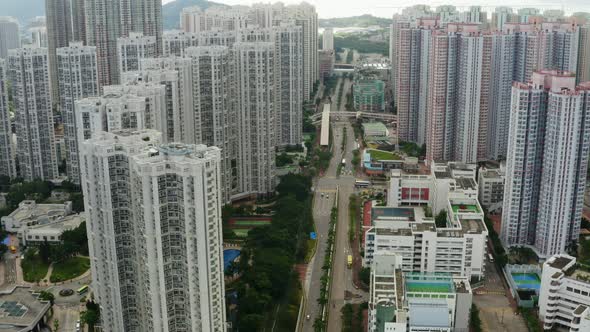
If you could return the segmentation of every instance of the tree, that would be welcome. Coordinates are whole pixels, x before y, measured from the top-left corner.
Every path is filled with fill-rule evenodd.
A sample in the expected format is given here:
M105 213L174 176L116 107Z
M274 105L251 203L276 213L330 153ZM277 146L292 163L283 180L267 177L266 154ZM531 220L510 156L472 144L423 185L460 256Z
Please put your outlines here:
M100 316L100 310L99 305L91 301L87 301L86 304L86 311L82 311L80 314L81 322L88 325L89 327L89 331L93 330L95 325L99 322Z
M479 311L476 305L472 304L470 315L470 330L473 332L479 332L483 331L482 327L482 323L480 318L479 315Z
M47 240L46 240L39 245L39 255L41 259L44 263L49 263L51 259L53 252L52 254L52 249L50 245Z
M435 223L437 228L442 228L447 227L447 211L445 210L443 210L439 212L435 219Z
M54 331L59 331L60 324L58 319L54 319L53 323Z
M55 298L54 294L48 291L41 291L39 297L42 301L49 301L53 306Z
M370 268L366 267L364 267L359 270L359 279L366 285L370 285Z

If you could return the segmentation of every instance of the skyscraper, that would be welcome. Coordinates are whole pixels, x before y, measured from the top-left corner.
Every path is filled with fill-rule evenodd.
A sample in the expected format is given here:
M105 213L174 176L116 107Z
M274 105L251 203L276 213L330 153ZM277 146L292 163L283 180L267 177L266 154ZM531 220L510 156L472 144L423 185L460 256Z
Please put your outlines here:
M334 33L333 28L326 28L323 33L322 36L322 50L334 50Z
M59 88L57 72L56 51L57 48L68 47L70 42L75 41L84 42L85 35L84 6L84 0L46 0L45 3L47 35L48 39L47 44L50 67L50 75L52 90L52 96L55 101L59 101Z
M26 47L8 51L8 77L12 84L12 93L16 117L17 151L17 158L20 176L29 181L35 179L50 180L58 177L58 166L55 145L53 113L49 76L49 64L47 48Z
M8 54L8 50L18 48L21 46L20 40L19 23L14 17L0 16L0 58L6 59Z
M428 104L426 139L427 161L454 160L465 162L475 162L477 158L479 127L483 43L483 39L476 24L449 24L446 31L442 30L433 32L430 56Z
M590 23L580 27L579 38L578 64L578 68L577 75L578 82L585 82L590 81Z
M531 83L517 83L513 84L505 186L501 238L505 245L533 245L540 256L545 257L564 252L572 242L577 241L580 225L590 142L590 84L586 83L576 86L574 73L554 71L534 72Z
M247 195L263 195L273 192L276 184L275 171L275 149L277 141L276 137L277 133L276 120L278 114L275 95L276 91L274 69L275 71L275 56L273 43L265 42L249 42L234 44L237 93L238 114L237 118L239 128L238 137L238 192Z
M84 5L86 24L86 45L97 46L97 51L99 74L99 81L102 86L119 83L119 79L117 38L129 36L133 32L156 38L156 54L161 54L162 48L162 0L85 0Z
M216 148L208 148L202 145L160 145L159 133L149 130L136 132L125 131L112 133L100 133L82 144L81 159L85 164L83 168L83 188L88 217L89 240L93 283L97 302L101 305L102 325L110 331L225 331L224 287L221 238L220 151ZM106 201L100 197L110 197Z
M14 159L14 154L12 140L12 130L9 111L7 84L7 73L5 60L0 59L0 175L12 178L16 178L17 176Z
M293 19L297 25L302 26L303 38L303 97L305 101L312 98L311 94L315 83L319 78L318 43L318 16L313 5L302 3L298 5L292 5L285 7L283 15L286 20Z
M141 33L132 33L127 37L122 37L117 39L117 45L119 68L121 74L130 71L136 71L140 69L140 60L148 58L154 58L157 54L157 45L155 36L145 36Z
M201 46L186 49L187 56L192 60L192 73L193 77L192 92L194 109L188 110L184 115L184 128L186 142L215 146L221 148L221 172L220 189L222 193L224 202L228 202L237 185L237 180L234 175L238 171L235 165L240 162L236 157L237 134L239 129L236 100L231 96L236 92L234 83L236 78L229 48L222 46Z
M80 99L98 96L100 92L100 88L98 82L98 74L96 54L96 48L92 46L83 46L82 42L71 43L69 47L58 48L56 54L57 74L59 86L59 106L63 117L64 129L64 138L66 153L66 168L69 181L78 185L80 184L80 176L78 152L79 152L77 138L76 120L74 111L75 101Z

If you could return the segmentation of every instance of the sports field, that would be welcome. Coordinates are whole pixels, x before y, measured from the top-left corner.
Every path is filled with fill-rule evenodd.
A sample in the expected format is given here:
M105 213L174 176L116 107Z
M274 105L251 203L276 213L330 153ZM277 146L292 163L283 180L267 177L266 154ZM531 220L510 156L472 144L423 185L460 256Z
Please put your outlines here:
M411 292L434 293L453 293L453 287L450 282L422 282L406 281L406 286L407 292Z
M253 228L270 225L271 221L271 217L235 217L229 219L228 225L231 230L239 237L247 237L249 231Z

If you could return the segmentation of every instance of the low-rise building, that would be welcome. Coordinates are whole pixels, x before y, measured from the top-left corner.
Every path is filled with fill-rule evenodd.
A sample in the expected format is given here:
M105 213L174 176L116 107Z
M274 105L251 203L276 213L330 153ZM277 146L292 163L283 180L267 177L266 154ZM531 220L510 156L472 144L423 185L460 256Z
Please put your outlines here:
M480 167L478 177L478 196L480 203L490 211L501 209L503 200L504 191L505 169L503 164L501 164L496 167L484 166Z
M430 206L434 215L435 215L446 208L449 197L458 197L477 198L477 184L475 181L476 165L453 162L447 163L434 163L430 166L430 170L419 167L407 167L392 170L390 174L390 182L387 205L392 207L405 206L426 205Z
M437 227L433 217L425 217L425 209L421 207L375 207L371 209L372 225L365 234L364 266L371 266L375 253L384 251L402 256L401 269L405 272L438 273L447 273L458 276L475 277L483 277L485 270L486 244L488 231L485 225L483 212L476 198L464 197L450 197L447 201L447 223L445 227Z
M9 215L1 218L2 226L7 232L16 233L21 246L34 245L44 241L51 242L61 242L61 234L65 231L77 228L85 219L83 215L79 214L74 214L72 210L72 202L69 201L62 204L38 204L32 200L25 200L20 203L18 208Z
M389 132L384 124L380 122L368 122L362 124L364 136L381 137L387 137L389 134Z
M406 273L402 271L399 256L395 254L380 251L376 256L372 266L370 283L368 331L373 332L434 332L469 331L469 316L472 300L472 292L468 278L452 276L447 274Z
M565 254L553 255L543 265L539 301L539 315L544 324L545 329L561 328L571 332L575 332L590 331L587 329L582 329L582 326L588 327L590 325L588 321L588 316L590 304L590 272L584 270L578 267L576 263L576 258Z
M51 307L51 302L40 300L39 293L35 293L26 287L16 286L10 289L0 291L0 331L5 332L34 332L45 331L41 328L46 324L49 310Z
M355 81L353 85L353 97L354 107L356 111L365 112L383 112L385 109L385 84L383 81L376 79L361 79Z

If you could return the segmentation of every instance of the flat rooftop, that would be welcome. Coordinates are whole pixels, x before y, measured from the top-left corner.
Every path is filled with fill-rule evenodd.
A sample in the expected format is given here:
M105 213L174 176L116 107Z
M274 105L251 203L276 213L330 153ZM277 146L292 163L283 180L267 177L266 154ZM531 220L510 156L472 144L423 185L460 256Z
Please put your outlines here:
M0 332L15 332L20 331L30 326L34 326L46 314L50 307L50 303L41 301L29 291L29 288L21 287L17 287L0 294Z
M380 217L404 218L408 219L410 221L415 221L415 215L414 208L389 207L372 207L371 214L374 220Z
M549 263L549 267L550 266L557 269L564 269L568 264L572 262L572 259L565 257L555 257L553 261L554 262Z
M477 185L475 181L473 179L469 178L457 178L455 180L457 184L460 188L467 189L475 190L477 189Z

